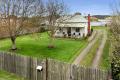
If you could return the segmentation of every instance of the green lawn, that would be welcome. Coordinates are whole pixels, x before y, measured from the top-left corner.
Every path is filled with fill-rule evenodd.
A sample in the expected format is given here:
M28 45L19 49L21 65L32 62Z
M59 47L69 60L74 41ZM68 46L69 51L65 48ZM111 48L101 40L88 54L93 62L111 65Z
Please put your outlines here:
M1 71L0 72L0 80L26 80L24 79L19 77L13 74L7 73L9 72Z
M73 60L74 57L75 59L74 55L75 57L78 53L76 52L81 51L82 48L86 46L87 42L86 40L81 40L65 39L56 39L54 40L55 46L55 48L51 49L47 47L49 43L49 41L47 33L43 33L41 34L37 34L37 37L36 35L32 36L34 35L27 35L19 37L18 37L16 41L18 50L17 49L16 53L24 55L36 57L41 58L50 58L59 60L63 61L68 62L72 60ZM11 47L11 43L10 39L2 39L4 40L0 40L0 51L9 51L10 47Z
M92 48L85 57L80 63L80 65L85 65L83 66L90 67L92 65L94 57L95 57L97 50L101 42L100 36L97 41L95 43Z

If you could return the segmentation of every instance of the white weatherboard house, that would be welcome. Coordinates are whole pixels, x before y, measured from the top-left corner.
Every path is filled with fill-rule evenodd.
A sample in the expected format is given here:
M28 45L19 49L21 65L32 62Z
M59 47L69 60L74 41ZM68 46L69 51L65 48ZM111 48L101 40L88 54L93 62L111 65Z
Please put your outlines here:
M80 14L76 13L75 15L71 16L70 16L64 19L66 20L63 21L58 23L59 25L57 29L56 30L55 37L66 37L77 38L81 38L87 36L88 32L88 20L85 18Z

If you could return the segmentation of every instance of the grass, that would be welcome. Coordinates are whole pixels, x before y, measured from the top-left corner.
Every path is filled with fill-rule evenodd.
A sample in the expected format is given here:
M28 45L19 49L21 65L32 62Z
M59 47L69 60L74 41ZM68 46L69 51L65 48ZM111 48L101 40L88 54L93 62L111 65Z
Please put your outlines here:
M80 65L85 65L83 66L90 67L92 64L93 60L95 56L99 46L101 42L101 39L99 37L95 43L92 48L82 61L81 60Z
M93 26L90 28L93 28L93 30L106 30L108 28L104 26Z
M0 80L26 80L24 79L19 77L13 74L7 73L9 72L1 71L0 72Z
M77 54L77 51L80 51L87 43L87 41L85 40L81 40L65 39L56 39L54 40L55 46L55 48L51 49L47 47L49 43L49 38L47 34L48 33L44 33L40 34L37 34L33 36L34 35L27 35L18 37L16 41L18 50L14 53L22 54L20 55L25 55L34 57L43 58L50 58L60 60L65 62L69 62L73 57L73 56ZM4 40L0 40L0 51L9 51L10 47L11 47L11 43L10 39L2 39Z
M109 62L110 58L109 55L110 43L109 38L110 34L109 36L110 32L109 32L107 27L102 27L98 26L94 27L96 26L92 27L93 29L100 30L106 30L108 34L108 38L106 42L104 47L103 52L99 66L100 69L102 69L106 70L110 68L110 60Z
M72 63L81 52L84 48L87 48L85 47L89 44L88 43L87 41L86 44L83 44L83 47L77 51L75 55L73 56L69 62Z
M105 46L104 45L103 56L102 54L100 65L99 63L100 68L105 70L110 68L110 63L109 59L110 61L109 52L110 46L110 42L111 41L107 40Z

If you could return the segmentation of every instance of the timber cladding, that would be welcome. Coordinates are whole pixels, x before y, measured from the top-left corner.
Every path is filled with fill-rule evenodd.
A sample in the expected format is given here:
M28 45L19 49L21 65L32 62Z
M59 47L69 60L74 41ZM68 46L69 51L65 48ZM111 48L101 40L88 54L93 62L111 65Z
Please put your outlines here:
M12 53L0 53L0 69L3 70L7 71L11 73L13 73L19 76L23 77L28 80L109 80L107 79L108 77L108 71L105 71L97 69L83 67L70 64L54 60L50 59L39 59L31 57L23 56ZM37 71L36 68L37 66L41 66L43 67L42 71Z

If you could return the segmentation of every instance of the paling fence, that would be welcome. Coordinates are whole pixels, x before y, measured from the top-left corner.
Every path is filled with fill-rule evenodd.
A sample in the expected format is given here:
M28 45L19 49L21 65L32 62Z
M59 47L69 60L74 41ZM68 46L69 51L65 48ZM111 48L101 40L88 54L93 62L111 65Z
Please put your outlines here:
M19 55L10 53L0 53L0 69L3 70L7 71L11 73L13 73L17 75L25 78L29 80L108 80L108 71L105 71L97 69L82 67L66 63L61 62L59 61L48 59L42 59L42 60L40 59L29 57ZM41 66L44 68L41 71L37 70L36 69L37 66Z

